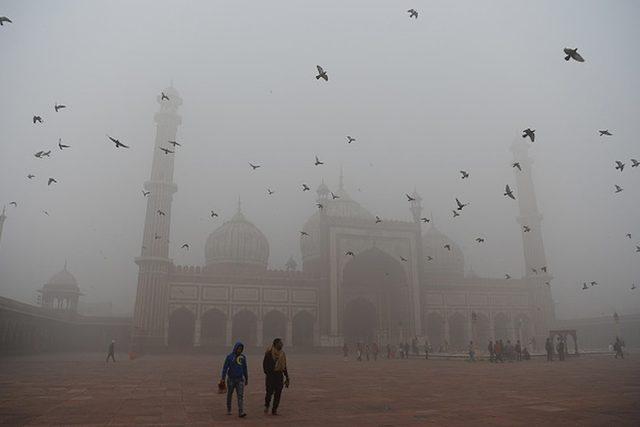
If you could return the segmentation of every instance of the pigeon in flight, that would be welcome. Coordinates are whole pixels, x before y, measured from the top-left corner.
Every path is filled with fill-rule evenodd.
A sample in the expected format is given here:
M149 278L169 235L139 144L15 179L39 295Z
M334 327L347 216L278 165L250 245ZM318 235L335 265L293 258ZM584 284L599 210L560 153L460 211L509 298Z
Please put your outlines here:
M41 153L41 157L50 157L51 151L50 149L49 151L43 152Z
M451 251L451 248L450 244L445 244L443 247L449 251Z
M182 144L181 144L176 141L168 141L168 143L169 143L175 147L178 146L182 146Z
M39 151L33 155L37 158L41 158L44 152L45 151Z
M316 75L316 79L319 80L321 78L328 82L328 75L326 71L319 65L317 65L317 67L318 75Z
M616 184L615 186L614 184L615 189L615 193L619 193L623 191L623 188Z
M546 273L547 272L547 268L548 267L544 266L540 268L542 269L541 270Z
M172 154L176 152L169 149L163 147L159 147L161 151L162 151L166 154L170 154L170 153Z
M640 246L636 245L636 252L640 252Z
M339 198L341 197L337 195L332 192L331 191L332 200L334 200Z
M456 199L457 209L461 211L463 208L469 205L469 203L461 203L457 197Z
M182 249L190 250L188 249L190 248L189 244L186 243L182 245L181 248Z
M66 148L70 148L70 146L68 145L62 144L62 141L60 137L59 139L58 146L60 150L62 150Z
M161 236L157 234L155 234L154 237L155 240L157 240L161 238Z
M119 140L109 136L109 135L106 136L115 144L116 148L121 148L119 147L126 148L130 148L130 147L126 145L121 143Z
M268 195L272 195L276 192L274 191L269 188L266 190L268 191Z
M142 193L144 197L145 197L149 196L151 192L149 191L145 191L143 188Z
M310 191L310 187L306 184L304 182L302 185L302 189L303 193L305 191Z
M461 179L465 179L469 177L469 173L467 171L461 170L462 171L458 171L460 172L462 176L461 175Z
M4 26L3 25L5 22L12 23L12 22L9 18L5 16L1 16L0 19L0 26Z
M255 165L251 163L249 163L249 164L252 169L252 170L256 170L258 168L262 166L260 165Z
M356 138L354 138L350 136L346 136L346 137L348 144L349 144L356 141Z
M620 170L622 172L625 165L625 164L620 161L615 161L616 165L615 168L616 170Z
M316 203L316 206L321 210L324 208L322 204L320 203Z
M308 233L304 231L300 231L301 236L309 236L309 235Z
M415 201L416 199L408 194L406 194L406 196L409 202Z
M57 183L57 180L54 178L50 177L48 180L48 184L47 185L49 186L53 183Z
M505 279L507 279L507 280L511 278L512 277L508 274L505 274Z
M375 219L375 223L377 224L382 222L381 218L378 216L376 216Z
M36 176L32 174L28 174L27 177L28 179L32 179Z
M161 101L165 100L169 101L171 99L163 92L161 92Z
M504 196L510 197L511 199L515 200L515 197L512 191L509 186L510 185L506 185L505 190Z
M42 118L41 117L41 116L34 115L33 118L33 124L35 124L37 122L42 124L43 122Z
M325 163L321 161L318 158L318 156L315 156L315 166L322 165Z
M530 232L531 230L531 228L529 226L525 225L523 227L523 231L526 232Z
M582 290L587 290L588 288L587 283L585 282L583 282L583 285Z
M165 216L166 215L164 211L160 210L157 210L157 214L161 216Z
M627 238L631 239L632 237L631 233L627 233L626 236Z
M49 216L49 213L45 210L43 210L43 213L48 216Z
M13 201L12 200L9 204L10 205L14 205L12 206L17 207L17 202Z
M605 130L600 130L598 131L600 135L598 136L612 136L612 133L607 129Z
M535 274L539 273L538 272L536 268L532 268L532 272Z
M640 166L640 162L638 160L631 158L633 159L630 159L632 163L632 167L635 167L633 168Z
M433 259L433 257L431 256L427 256L427 260L430 261L434 260Z
M514 162L512 165L513 168L517 168L519 171L523 171L522 170L521 166L519 162Z
M598 285L599 284L595 281L591 281L590 283L591 287Z
M567 55L564 57L565 61L570 61L568 60L573 59L578 62L584 62L584 58L577 52L577 48L572 49L570 48L564 48L564 53Z
M402 256L400 256L400 260L403 262L407 262L408 260Z
M219 216L216 212L215 213L212 209L210 215L211 218L217 217Z
M484 243L485 241L485 239L480 237L479 237L475 239L476 241L476 242L480 243Z
M409 17L417 19L418 17L418 12L414 9L413 8L408 10L407 9L407 13L409 13Z
M430 221L430 219L425 217L421 217L423 218L420 218L420 222L421 221L424 223L429 223Z
M355 256L354 252L350 251L346 251L345 254L345 256L350 256L354 257Z
M60 104L55 103L54 108L54 109L56 113L59 112L60 109L64 109L67 108L66 105Z
M546 285L550 287L551 285L549 281L546 281L545 284Z
M460 216L460 214L455 210L451 211L453 212L453 216L454 218Z
M535 139L535 130L533 130L529 128L528 128L524 130L523 131L522 139L523 138L529 137L532 143Z

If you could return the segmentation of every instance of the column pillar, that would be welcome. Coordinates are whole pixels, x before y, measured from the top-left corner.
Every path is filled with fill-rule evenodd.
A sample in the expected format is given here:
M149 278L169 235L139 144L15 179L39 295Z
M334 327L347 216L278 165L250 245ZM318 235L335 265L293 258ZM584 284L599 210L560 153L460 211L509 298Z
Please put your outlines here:
M198 318L195 320L194 335L194 347L200 347L201 345L201 320L202 319Z
M226 322L226 336L225 343L228 348L231 344L232 336L232 322L231 318L228 318Z
M257 322L257 338L256 343L257 341L257 346L262 347L263 345L263 321L264 320L260 319Z

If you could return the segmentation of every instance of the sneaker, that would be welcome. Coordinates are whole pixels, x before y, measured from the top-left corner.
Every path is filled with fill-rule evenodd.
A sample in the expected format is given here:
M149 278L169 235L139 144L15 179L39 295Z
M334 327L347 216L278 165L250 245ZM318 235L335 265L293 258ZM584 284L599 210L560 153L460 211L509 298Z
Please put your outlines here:
M247 414L243 412L244 413L239 414L239 418L243 418L246 417Z
M277 416L278 414L276 410L273 410L272 413L273 416Z

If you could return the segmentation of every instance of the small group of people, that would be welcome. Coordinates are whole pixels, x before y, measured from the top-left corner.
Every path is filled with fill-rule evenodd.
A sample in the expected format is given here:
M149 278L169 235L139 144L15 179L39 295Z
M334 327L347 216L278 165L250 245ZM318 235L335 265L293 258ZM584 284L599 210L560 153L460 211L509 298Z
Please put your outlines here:
M550 337L547 337L545 344L545 349L547 356L547 361L551 362L553 361L554 349L556 353L557 351L559 361L564 361L566 357L567 353L567 349L565 340L559 336L556 344L555 345Z
M268 414L270 407L272 415L277 415L283 387L289 387L290 381L282 339L276 338L265 353L263 360L263 371L265 375L265 392L264 413ZM222 371L219 387L222 391L226 386L226 397L227 415L231 415L233 393L236 392L239 418L243 418L247 415L244 409L244 387L248 385L248 375L247 360L243 353L244 345L238 341L234 346L232 352L226 356Z
M375 342L371 343L370 345L362 342L357 342L355 350L356 352L356 361L363 361L364 357L368 362L372 357L376 362L378 357L379 351L379 345ZM343 346L343 355L345 360L347 360L349 355L349 347L346 342Z
M489 361L493 363L502 363L506 361L513 362L515 361L530 360L531 357L527 347L522 345L518 339L514 345L508 339L505 344L502 339L499 339L494 342L490 340L487 348L489 355ZM471 354L472 343L471 341L470 350Z

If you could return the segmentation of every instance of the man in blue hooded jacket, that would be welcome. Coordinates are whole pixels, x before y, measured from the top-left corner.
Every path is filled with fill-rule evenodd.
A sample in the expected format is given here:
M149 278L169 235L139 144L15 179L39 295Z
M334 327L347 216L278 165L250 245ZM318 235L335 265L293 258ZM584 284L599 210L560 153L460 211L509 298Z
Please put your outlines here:
M223 380L227 379L227 414L230 415L231 411L232 395L235 388L238 402L239 418L247 416L243 409L244 386L248 385L248 374L246 358L242 353L244 348L242 342L237 342L234 346L232 352L226 357L222 371L221 378Z

